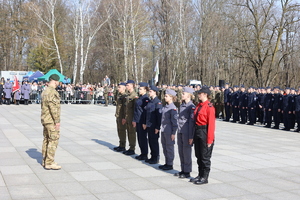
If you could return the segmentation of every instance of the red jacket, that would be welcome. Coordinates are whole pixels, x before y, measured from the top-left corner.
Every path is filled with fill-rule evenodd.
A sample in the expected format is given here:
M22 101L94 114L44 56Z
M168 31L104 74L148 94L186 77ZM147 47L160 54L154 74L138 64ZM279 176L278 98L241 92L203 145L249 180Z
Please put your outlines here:
M204 102L200 102L197 106L194 112L194 116L198 116L197 117L195 120L196 125L201 126L206 125L208 126L207 137L207 144L212 144L214 140L215 124L215 109L211 103L208 100ZM199 112L198 114L196 113Z

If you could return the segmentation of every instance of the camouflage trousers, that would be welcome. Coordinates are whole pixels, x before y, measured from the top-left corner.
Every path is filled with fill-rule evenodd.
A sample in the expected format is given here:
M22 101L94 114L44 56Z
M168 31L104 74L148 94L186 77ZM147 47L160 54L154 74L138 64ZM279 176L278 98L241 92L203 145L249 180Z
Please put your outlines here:
M132 121L128 122L128 120L125 125L126 127L129 144L129 148L130 146L129 150L133 150L133 151L135 150L136 142L136 128L132 126Z
M43 163L45 165L50 165L54 163L54 160L55 154L60 136L60 132L56 130L55 129L55 125L53 124L49 124L45 125L42 126L44 126L43 133L44 138L42 147Z

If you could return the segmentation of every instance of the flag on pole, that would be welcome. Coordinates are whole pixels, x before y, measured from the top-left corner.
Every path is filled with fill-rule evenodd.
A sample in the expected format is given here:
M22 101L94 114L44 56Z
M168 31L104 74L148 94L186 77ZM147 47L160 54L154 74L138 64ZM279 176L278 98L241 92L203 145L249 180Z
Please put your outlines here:
M19 83L16 75L14 77L13 92L14 92L20 89Z
M155 75L154 79L154 83L157 84L159 80L159 68L158 59L154 69Z

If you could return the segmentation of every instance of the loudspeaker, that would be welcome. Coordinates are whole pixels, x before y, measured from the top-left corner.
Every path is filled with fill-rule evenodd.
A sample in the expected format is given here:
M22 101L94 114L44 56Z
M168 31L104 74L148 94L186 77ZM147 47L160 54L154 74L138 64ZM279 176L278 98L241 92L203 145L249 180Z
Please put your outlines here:
M224 87L225 85L225 80L219 80L219 87Z

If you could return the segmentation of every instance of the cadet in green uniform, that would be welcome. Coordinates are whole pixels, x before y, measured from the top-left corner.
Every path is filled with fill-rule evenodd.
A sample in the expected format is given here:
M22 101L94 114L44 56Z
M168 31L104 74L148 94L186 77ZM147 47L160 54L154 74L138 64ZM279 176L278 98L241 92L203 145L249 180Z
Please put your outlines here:
M43 160L42 164L46 170L51 170L49 169L57 170L61 169L61 166L54 162L55 153L58 143L60 136L60 98L59 94L56 90L56 88L59 84L60 77L56 74L54 74L49 77L50 81L47 88L43 91L42 95L41 112L41 122L43 126L43 135L44 137L42 149Z
M167 86L168 85L163 84L161 90L159 92L159 97L158 95L159 100L163 103L161 104L164 105L166 104L165 100L164 96L165 98L165 93Z
M105 101L105 105L107 108L108 104L108 88L107 84L104 84L104 89L103 93Z
M116 110L115 114L117 126L118 135L119 139L119 146L114 148L114 150L119 152L124 151L125 151L126 139L126 127L123 123L122 125L122 119L125 119L125 107L126 97L127 95L125 89L126 91L126 84L124 83L120 83L118 86L117 95L115 100L116 102Z
M136 83L132 80L128 80L126 84L126 88L128 93L126 98L125 109L125 119L122 119L122 125L123 123L126 127L128 138L130 148L126 151L122 152L126 155L131 155L135 154L136 138L136 130L133 124L134 107L136 99L138 98L137 94L134 89L134 84Z

